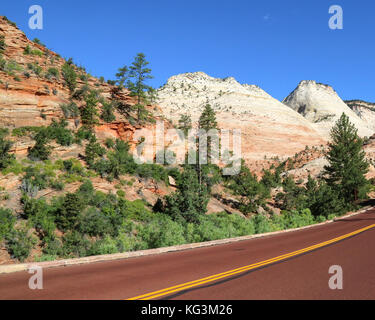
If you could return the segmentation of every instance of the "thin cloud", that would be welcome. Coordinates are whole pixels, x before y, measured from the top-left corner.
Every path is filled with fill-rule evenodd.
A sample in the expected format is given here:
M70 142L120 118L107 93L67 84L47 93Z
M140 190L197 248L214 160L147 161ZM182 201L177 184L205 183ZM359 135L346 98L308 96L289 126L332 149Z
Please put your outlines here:
M271 15L269 14L267 14L263 16L263 20L265 21L269 21L271 19Z

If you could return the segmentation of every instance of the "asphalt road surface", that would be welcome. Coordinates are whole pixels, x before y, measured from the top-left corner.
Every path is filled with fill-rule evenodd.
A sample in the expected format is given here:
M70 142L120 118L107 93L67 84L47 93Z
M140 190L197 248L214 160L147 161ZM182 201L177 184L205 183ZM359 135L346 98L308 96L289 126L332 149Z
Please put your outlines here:
M242 300L253 299L375 299L375 210L370 210L365 213L329 224L298 231L216 246L143 257L81 265L53 268L43 270L43 290L31 290L28 285L29 279L32 275L26 272L0 275L0 299L164 299L196 299L213 300L238 299ZM328 284L333 274L329 274L329 268L334 265L341 266L343 273L343 289L331 290Z

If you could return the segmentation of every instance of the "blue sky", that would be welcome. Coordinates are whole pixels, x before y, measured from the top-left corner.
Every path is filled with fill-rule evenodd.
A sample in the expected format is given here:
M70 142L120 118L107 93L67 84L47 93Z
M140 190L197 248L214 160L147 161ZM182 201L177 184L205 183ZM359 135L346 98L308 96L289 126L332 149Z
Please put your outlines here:
M14 1L2 0L0 13L16 23L32 40L36 36L51 49L65 57L72 57L77 64L86 67L87 71L97 76L113 79L117 69L125 64L129 65L137 52L145 52L155 77L149 84L158 87L165 83L170 76L186 72L203 71L214 77L234 76L241 83L257 84L277 99L282 99L297 86L300 80L314 80L332 85L343 99L358 98L369 101L375 101L375 40L375 2L371 0L316 0L312 1L290 0L226 0L158 0L117 1L79 0L20 0ZM31 30L28 26L28 8L35 4L41 5L44 11L44 30ZM344 30L331 30L328 26L329 15L328 10L332 4L341 5L344 11Z

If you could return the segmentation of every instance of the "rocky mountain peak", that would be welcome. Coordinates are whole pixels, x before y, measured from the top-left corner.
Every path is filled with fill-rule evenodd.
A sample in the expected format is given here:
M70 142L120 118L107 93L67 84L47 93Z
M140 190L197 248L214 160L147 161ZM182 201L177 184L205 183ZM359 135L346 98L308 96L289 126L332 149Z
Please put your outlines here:
M242 135L242 147L244 159L249 162L264 161L265 155L272 157L278 155L292 155L297 151L304 149L306 145L319 145L325 142L320 135L303 116L302 116L273 97L256 85L242 84L232 77L223 78L214 78L202 72L180 74L172 77L158 91L159 103L166 117L176 123L182 114L188 114L192 117L193 123L197 121L205 104L209 103L215 110L220 129L241 129Z
M332 86L325 84L316 82L315 80L302 80L298 85L299 88L304 87L314 87L324 89L335 92Z
M345 101L345 102L351 110L357 114L357 116L367 123L368 126L374 129L375 129L375 103L368 102L361 100L347 100L349 101Z
M240 84L234 77L220 78L215 78L210 76L203 72L196 72L180 74L169 78L166 84L158 90L160 101L164 108L164 111L168 113L169 109L174 113L176 109L187 108L187 112L202 108L207 101L217 110L221 110L224 108L234 108L238 112L246 112L244 105L249 104L249 99L252 99L252 103L255 103L256 98L265 98L277 103L277 101L256 85ZM234 100L239 98L243 99L247 99L247 103L235 106L233 104ZM191 107L185 107L189 105Z
M296 89L291 92L282 102L289 106L297 101L306 100L311 100L313 101L324 100L332 102L342 101L334 89L330 86L322 83L318 83L314 80L302 80L298 85Z
M349 117L351 122L354 123L359 130L360 135L367 136L371 135L374 129L366 123L352 110L348 107L331 86L311 80L305 80L300 82L296 89L287 96L283 101L283 103L302 115L309 121L324 135L328 137L329 135L330 129L343 112Z

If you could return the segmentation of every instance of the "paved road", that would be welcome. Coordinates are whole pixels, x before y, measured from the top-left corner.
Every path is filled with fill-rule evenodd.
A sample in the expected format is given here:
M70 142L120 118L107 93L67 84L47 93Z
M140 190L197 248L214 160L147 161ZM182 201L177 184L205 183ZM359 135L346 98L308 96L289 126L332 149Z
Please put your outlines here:
M26 272L21 272L0 276L0 299L128 299L152 293L143 297L159 299L317 299L375 299L375 209L362 214L329 224L299 231L217 246L116 261L48 269L44 270L44 290L32 290L28 288L28 280L31 275ZM328 272L331 265L340 265L343 270L343 290L329 290L328 281L331 276ZM368 229L344 238L337 238L366 227ZM335 238L332 243L323 243ZM319 244L313 251L311 246ZM170 289L161 292L165 287ZM276 257L280 258L266 262ZM261 262L259 266L253 264Z

